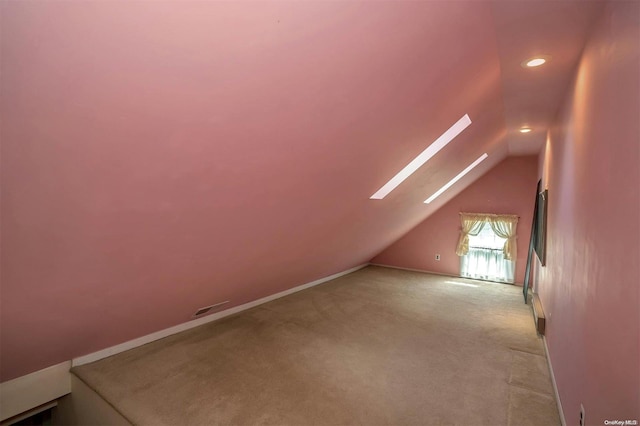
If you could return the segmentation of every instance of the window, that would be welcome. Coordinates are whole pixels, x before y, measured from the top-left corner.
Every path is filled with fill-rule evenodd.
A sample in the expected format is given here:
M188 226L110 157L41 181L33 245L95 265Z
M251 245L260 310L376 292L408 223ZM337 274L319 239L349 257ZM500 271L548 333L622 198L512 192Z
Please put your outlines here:
M469 250L467 254L461 257L461 276L478 279L512 283L514 282L515 261L504 260L504 247L506 239L497 236L489 222L485 222L479 233L475 236L469 234Z
M483 227L477 236L469 235L469 244L470 248L479 248L494 249L498 249L502 250L504 246L506 239L498 237L493 230L488 222L485 222Z

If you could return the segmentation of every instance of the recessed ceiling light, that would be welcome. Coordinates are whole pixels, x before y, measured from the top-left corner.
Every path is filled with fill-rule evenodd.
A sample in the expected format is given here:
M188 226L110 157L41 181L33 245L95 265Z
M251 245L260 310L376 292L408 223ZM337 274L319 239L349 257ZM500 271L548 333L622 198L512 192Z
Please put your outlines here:
M369 199L382 199L398 186L412 174L458 135L471 124L470 117L466 114L439 137L421 153L399 172L389 181L375 193Z
M441 188L435 193L423 202L428 205L431 202L459 180L470 171L488 157L488 153L485 153L477 159L471 164Z
M528 133L532 131L533 130L529 127L523 127L518 130L522 133Z
M526 66L531 67L536 67L544 64L545 62L546 64L546 59L542 58L536 58L531 60L526 63Z
M526 68L531 68L540 66L544 64L549 61L552 57L545 55L541 55L539 56L533 57L528 59L521 63L521 67L522 66Z

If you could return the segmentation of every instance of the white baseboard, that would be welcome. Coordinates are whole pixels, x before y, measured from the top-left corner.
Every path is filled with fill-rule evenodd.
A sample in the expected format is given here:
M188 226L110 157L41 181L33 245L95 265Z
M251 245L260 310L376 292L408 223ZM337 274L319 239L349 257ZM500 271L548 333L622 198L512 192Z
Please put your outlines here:
M458 275L446 274L444 273L425 270L410 268L401 267L397 266L381 264L372 263L369 265L374 266L376 266L407 271L424 273L443 276L455 278L462 278Z
M32 409L55 400L71 392L70 376L69 371L71 367L71 361L67 361L2 383L0 383L0 422Z
M254 307L259 305L349 274L369 265L366 263L344 271L241 305L201 318L166 329L99 351L83 356L4 382L0 384L0 422L55 400L71 392L71 376L69 371L72 366L76 366L92 362L151 342Z
M547 344L546 337L542 336L543 340L546 358L547 358L548 366L552 382L555 397L557 405L562 426L566 426L566 422L558 390L549 352Z
M371 266L376 266L408 271L425 273L455 278L458 278L471 280L488 282L492 282L494 281L481 280L472 278L464 277L458 275L448 274L440 272L410 268L388 265L382 264L370 263ZM501 284L505 284L518 286L522 287L524 284L516 282L512 283L501 282Z
M288 295L323 283L351 273L370 265L366 263L350 269L304 284L289 289L257 300L240 305L197 319L184 323L150 334L89 354L75 358L71 361L73 366L78 366L89 363L123 352L172 335L237 313Z

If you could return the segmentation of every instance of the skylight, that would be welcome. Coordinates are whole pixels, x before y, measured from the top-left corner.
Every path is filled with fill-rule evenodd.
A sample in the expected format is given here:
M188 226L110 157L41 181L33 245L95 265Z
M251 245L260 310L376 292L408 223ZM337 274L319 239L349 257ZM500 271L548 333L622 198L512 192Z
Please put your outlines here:
M453 185L470 171L488 157L489 154L485 153L477 159L471 164L451 180L426 200L423 202L427 204L431 202L440 195Z
M371 199L382 199L398 186L419 168L470 125L471 121L468 115L466 114L439 137L421 153L415 158L380 189L369 198Z

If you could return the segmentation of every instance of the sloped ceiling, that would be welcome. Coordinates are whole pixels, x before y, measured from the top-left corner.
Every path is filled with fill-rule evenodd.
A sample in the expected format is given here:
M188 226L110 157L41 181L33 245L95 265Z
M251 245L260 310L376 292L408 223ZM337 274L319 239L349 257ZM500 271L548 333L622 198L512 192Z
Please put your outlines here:
M2 2L2 290L1 381L189 320L196 308L227 300L233 306L367 262L512 151L522 153L538 150L539 140L519 149L511 139L527 106L524 100L536 90L535 81L517 95L524 70L518 65L531 51L520 52L514 45L556 31L544 25L525 37L511 21L520 15L512 6L485 2L385 2L365 3L315 2ZM474 123L384 200L368 200L370 196L465 113ZM595 7L564 8L570 43L565 47L575 61ZM423 201L485 151L490 157L451 190L428 206ZM539 108L541 127L553 116L555 98ZM543 19L556 2L529 2ZM551 73L561 82L569 78L572 63ZM557 36L541 43L541 48L563 43Z
M565 95L584 44L587 33L605 2L601 1L568 1L544 2L532 1L502 1L493 3L493 12L500 60L502 87L506 122L508 131L508 144L510 155L538 153L546 139L546 132L556 115L561 102ZM549 60L548 64L537 68L522 68L521 63L525 59L541 55L547 56ZM532 132L523 135L517 131L523 126L532 127Z

